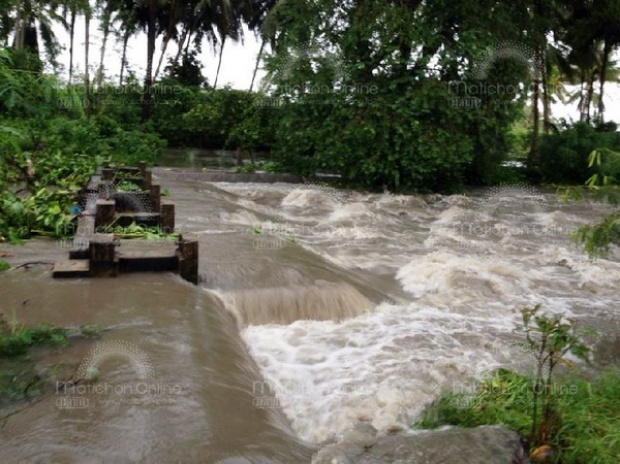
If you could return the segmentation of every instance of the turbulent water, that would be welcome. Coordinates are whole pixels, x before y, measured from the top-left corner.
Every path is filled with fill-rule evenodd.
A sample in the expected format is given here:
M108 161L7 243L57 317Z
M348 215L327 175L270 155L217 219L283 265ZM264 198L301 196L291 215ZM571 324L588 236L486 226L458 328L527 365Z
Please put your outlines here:
M109 446L119 439L126 450L141 439L141 457L155 456L191 462L188 445L208 462L308 462L314 443L329 439L361 419L384 431L407 426L441 390L465 391L484 373L500 366L526 371L533 365L527 354L518 349L514 325L520 321L519 309L541 303L546 311L565 313L568 317L600 329L598 364L618 362L620 264L613 252L609 259L590 260L569 238L573 229L602 217L609 209L599 204L558 202L555 194L524 187L497 187L466 196L407 196L340 191L318 185L214 183L202 182L195 176L189 181L182 171L159 168L155 176L176 205L177 229L200 240L200 290L189 290L173 278L128 276L112 281L65 283L63 301L72 301L68 290L87 292L78 302L85 305L95 287L106 307L92 322L122 324L121 334L111 331L109 337L128 339L146 351L159 374L169 380L183 378L189 392L170 409L135 409L130 419L126 410L102 410L95 414ZM54 439L71 448L62 437L83 426L89 435L96 431L55 410L34 421L43 431L55 419L61 421ZM31 437L35 444L12 437L11 450L18 453L28 448L34 455L51 446ZM89 321L89 313L74 309L60 318L64 321ZM106 299L104 286L121 285L125 298ZM17 301L25 294L2 288ZM158 297L148 294L154 278ZM15 423L27 428L28 421L20 418ZM127 441L119 435L126 433L135 438ZM169 432L163 445L154 444ZM118 428L107 431L116 419Z

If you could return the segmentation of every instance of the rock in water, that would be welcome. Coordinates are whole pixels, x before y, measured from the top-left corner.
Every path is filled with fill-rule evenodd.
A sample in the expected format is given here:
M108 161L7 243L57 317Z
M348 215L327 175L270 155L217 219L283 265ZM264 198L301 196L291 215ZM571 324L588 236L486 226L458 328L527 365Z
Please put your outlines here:
M313 457L312 464L437 464L528 464L527 454L523 448L517 433L499 426L484 426L471 429L452 428L439 430L425 430L395 435L377 436L377 431L369 424L358 424L351 430L345 432L337 443L325 446Z

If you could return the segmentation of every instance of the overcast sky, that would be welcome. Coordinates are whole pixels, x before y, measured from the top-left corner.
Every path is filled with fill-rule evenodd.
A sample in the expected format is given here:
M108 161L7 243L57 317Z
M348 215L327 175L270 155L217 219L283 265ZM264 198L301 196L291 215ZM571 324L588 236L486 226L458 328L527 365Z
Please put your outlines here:
M226 41L218 84L218 88L228 85L237 89L249 89L260 45L254 34L246 29L243 42ZM128 47L128 59L130 68L142 79L146 66L146 50L147 42L146 35L142 33L131 38ZM111 34L105 61L105 74L107 78L117 77L120 71L120 58L122 51L122 46ZM607 84L605 88L606 120L614 120L620 123L620 85ZM212 46L205 43L199 57L204 66L203 73L211 85L215 81L219 50L214 51ZM83 21L77 21L75 37L75 73L84 73L84 29ZM91 59L91 74L98 68L102 35L97 27L97 22L91 23ZM561 105L553 105L552 110L553 116L578 119L577 103L568 107ZM175 55L177 51L176 43L170 42L162 67L165 67L168 58ZM68 44L68 36L65 31L59 28L57 34L62 44ZM161 40L158 39L154 61L154 69L161 54ZM60 56L60 62L68 67L68 49ZM260 68L255 85L256 89L265 73Z
M230 84L233 88L242 89L249 89L254 68L260 45L253 33L246 29L243 42L235 42L228 40L225 45L221 69L217 88ZM142 33L132 37L128 43L127 55L130 69L135 72L139 79L143 78L146 66L147 37ZM105 60L105 78L118 77L121 65L122 45L111 34L109 38ZM219 56L219 49L214 51L210 44L205 43L199 58L204 65L203 74L207 77L210 84L214 84ZM74 73L84 73L84 22L79 20L76 24L74 51ZM91 24L90 52L91 76L98 69L102 34L97 28L97 24L94 20ZM163 61L161 75L167 63L167 59L176 55L178 49L177 44L171 41ZM68 35L62 28L57 28L56 33L62 45L69 43ZM69 58L68 44L66 49L61 55L59 61L68 69ZM158 40L154 60L154 71L160 58L162 40ZM264 73L259 71L257 81Z

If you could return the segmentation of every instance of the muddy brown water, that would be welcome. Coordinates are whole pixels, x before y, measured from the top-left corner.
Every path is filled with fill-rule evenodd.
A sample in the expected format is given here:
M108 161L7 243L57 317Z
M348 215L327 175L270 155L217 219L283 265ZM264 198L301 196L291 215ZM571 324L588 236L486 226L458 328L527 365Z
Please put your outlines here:
M0 432L0 462L103 462L308 463L318 443L347 429L356 421L368 421L383 432L406 426L443 390L467 391L483 373L500 366L526 371L533 365L515 346L514 324L519 321L518 308L538 303L600 329L601 362L617 366L617 340L620 329L619 304L620 266L614 253L609 259L592 261L570 242L570 231L610 211L604 205L559 203L553 193L520 187L491 189L468 196L409 196L338 191L320 185L237 183L213 183L174 169L157 168L154 176L175 202L178 230L200 241L200 286L194 287L169 274L135 274L112 279L53 281L46 265L0 273L0 304L4 315L31 325L42 321L63 326L94 324L107 329L98 341L80 342L37 358L42 369L61 361L91 376L82 383L51 393L7 418ZM2 246L14 264L36 261L51 262L66 257L66 244L48 240L34 240L20 247Z

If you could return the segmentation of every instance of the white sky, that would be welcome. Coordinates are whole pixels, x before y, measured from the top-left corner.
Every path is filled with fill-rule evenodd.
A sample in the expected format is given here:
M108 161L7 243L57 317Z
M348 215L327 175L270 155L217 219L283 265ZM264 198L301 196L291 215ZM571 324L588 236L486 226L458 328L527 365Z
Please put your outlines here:
M260 45L253 33L245 29L245 36L243 42L226 41L218 84L218 89L227 85L237 89L249 89ZM142 79L146 66L146 51L147 41L145 33L140 33L130 38L127 53L130 68ZM120 58L122 51L122 44L116 41L113 35L110 35L105 62L105 76L116 81L120 70ZM620 84L607 84L605 88L606 120L614 120L620 123ZM205 43L199 58L203 64L203 73L212 86L215 80L220 49L214 51L210 44ZM75 35L74 73L79 74L84 72L84 23L78 19ZM97 24L94 20L91 24L90 56L92 76L97 69L99 64L102 33L97 29ZM576 103L570 106L558 104L552 106L552 115L557 118L562 117L577 120L579 116ZM176 43L170 42L162 67L161 75L169 57L175 56L177 49ZM68 34L60 28L56 31L61 44L68 44ZM158 39L154 61L154 70L161 53L161 40ZM60 57L60 62L68 68L69 56L67 48ZM265 73L260 67L254 87L258 87Z
M252 32L244 28L246 33L243 42L226 41L218 83L218 88L223 87L228 84L237 89L249 89L260 45ZM147 41L146 34L140 33L130 38L128 43L127 56L130 68L142 80L146 67ZM117 41L114 36L110 33L104 64L106 77L116 81L120 72L122 51L122 43ZM205 42L202 48L202 52L198 57L203 64L203 74L212 86L215 81L220 49L214 51L212 45ZM84 31L84 23L78 19L76 25L74 49L74 75L84 73L84 46L85 42ZM98 68L100 59L100 50L103 34L97 29L97 24L94 20L91 24L90 43L90 72L92 77ZM160 71L161 76L169 58L174 57L178 50L177 44L171 41L168 46ZM68 35L63 29L59 28L55 31L61 44L68 44L69 40ZM67 45L66 50L60 55L59 62L64 65L68 74L69 53ZM162 40L157 41L153 67L154 72L160 57ZM259 69L254 89L258 86L264 73Z

